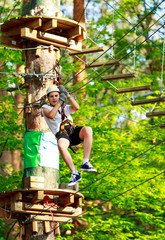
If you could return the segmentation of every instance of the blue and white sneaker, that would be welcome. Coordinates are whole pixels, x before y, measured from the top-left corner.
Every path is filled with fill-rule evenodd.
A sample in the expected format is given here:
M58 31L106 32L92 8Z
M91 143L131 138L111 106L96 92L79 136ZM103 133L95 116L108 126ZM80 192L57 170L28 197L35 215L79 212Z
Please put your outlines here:
M80 170L82 171L89 172L97 172L97 170L93 168L94 167L90 164L92 163L86 162L84 165L83 163Z
M76 182L81 181L82 178L81 177L79 173L78 174L74 174L72 173L70 181L68 184L68 186L72 186L76 184Z

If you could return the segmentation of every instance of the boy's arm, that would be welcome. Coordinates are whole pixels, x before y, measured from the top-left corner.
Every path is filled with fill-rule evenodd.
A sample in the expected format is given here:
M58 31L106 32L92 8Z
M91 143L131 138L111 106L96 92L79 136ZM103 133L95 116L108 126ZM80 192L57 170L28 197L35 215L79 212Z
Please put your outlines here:
M54 109L50 110L47 108L43 107L43 112L46 117L52 119L55 117L58 111L61 106L61 104L57 102L57 104L52 108Z
M78 110L79 110L80 106L79 105L75 100L69 93L67 96L68 101L69 100L71 104L71 106L69 108L70 112L73 113Z

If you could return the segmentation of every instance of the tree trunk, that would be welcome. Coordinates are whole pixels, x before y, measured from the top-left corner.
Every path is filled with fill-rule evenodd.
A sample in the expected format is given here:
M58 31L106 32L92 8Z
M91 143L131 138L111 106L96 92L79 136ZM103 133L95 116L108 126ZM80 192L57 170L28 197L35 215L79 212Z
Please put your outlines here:
M78 22L84 27L85 27L85 17L84 4L84 0L74 0L73 17L74 20ZM84 85L87 81L86 76L87 78L87 74L86 70L82 71L83 70L79 70L76 74L77 76L74 77L73 83L79 82L83 81L84 83ZM82 56L84 57L78 57L82 59L80 61L79 59L81 69L85 69L86 56ZM85 48L85 42L83 42L82 48ZM79 61L78 60L75 56L75 62ZM83 95L85 95L85 92L83 87Z
M43 48L36 42L30 40L26 42L26 48L35 48L26 51L26 74L25 80L27 97L25 103L25 127L28 134L29 140L31 135L32 141L35 133L43 133L49 131L46 123L44 119L41 115L41 103L40 99L46 94L46 89L54 83L54 79L49 78L49 76L46 77L45 74L48 73L55 74L55 71L52 69L55 67L58 54L58 51L47 47ZM51 17L55 17L57 11L59 13L60 4L60 0L42 0L30 1L24 0L22 7L22 15L45 15ZM24 182L25 177L32 176L43 176L45 180L44 188L51 189L58 188L58 182L59 178L58 169L44 166L38 166L36 163L36 166L31 166L24 169L24 173L23 182ZM46 233L44 227L44 222L38 222L38 228L37 232L33 232L32 222L25 225L25 235L23 236L23 240L54 240L55 238L54 231L51 230L49 233ZM38 55L37 53L35 47L40 49ZM25 144L25 151L27 147ZM35 148L39 146L34 145ZM41 77L42 73L44 77ZM39 76L36 74L41 74ZM30 152L33 154L33 151ZM49 159L46 160L49 162ZM34 164L32 161L32 165Z

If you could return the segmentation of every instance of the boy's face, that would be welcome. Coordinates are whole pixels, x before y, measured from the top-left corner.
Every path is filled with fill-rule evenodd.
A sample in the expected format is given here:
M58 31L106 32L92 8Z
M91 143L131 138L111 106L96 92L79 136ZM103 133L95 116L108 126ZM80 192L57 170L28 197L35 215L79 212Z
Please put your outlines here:
M59 92L51 92L50 94L49 92L48 99L48 100L51 106L55 106L57 102L59 99Z

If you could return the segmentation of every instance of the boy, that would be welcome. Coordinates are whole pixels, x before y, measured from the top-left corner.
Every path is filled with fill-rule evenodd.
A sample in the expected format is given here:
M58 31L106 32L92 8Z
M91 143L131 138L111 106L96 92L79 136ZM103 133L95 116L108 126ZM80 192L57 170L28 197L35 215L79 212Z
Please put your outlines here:
M86 127L76 126L73 132L69 123L65 127L65 131L60 133L60 126L62 121L61 114L61 107L67 98L71 105L66 105L64 109L65 114L72 124L73 120L70 113L73 113L79 109L79 104L72 97L62 85L58 86L53 85L47 89L47 96L50 106L46 105L42 105L42 113L50 129L54 134L57 138L58 148L63 159L71 171L72 173L70 181L68 185L71 186L75 185L77 181L81 181L81 177L75 167L71 156L68 151L68 147L79 144L83 141L84 155L83 162L81 167L81 171L96 172L98 171L93 168L89 161L93 138L92 135L92 128L85 126Z

